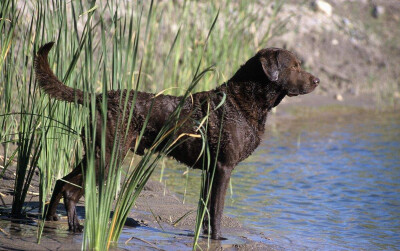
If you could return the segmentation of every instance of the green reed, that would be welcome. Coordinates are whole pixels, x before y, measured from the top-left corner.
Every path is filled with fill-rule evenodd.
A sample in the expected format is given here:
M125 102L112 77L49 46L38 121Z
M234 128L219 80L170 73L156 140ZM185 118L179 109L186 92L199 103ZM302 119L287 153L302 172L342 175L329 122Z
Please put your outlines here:
M0 139L3 149L3 173L13 160L18 160L13 210L14 214L23 214L23 205L34 170L40 170L40 209L44 216L44 207L51 194L54 181L66 175L82 157L83 146L80 136L82 126L94 121L94 108L93 95L89 96L85 106L52 100L40 92L34 80L32 59L38 47L46 42L55 41L55 46L49 57L51 67L57 76L67 85L84 90L88 93L104 93L108 90L117 89L138 90L169 93L187 97L195 91L211 89L227 80L234 70L258 49L267 45L267 41L275 32L274 19L281 5L276 1L274 14L270 17L269 28L261 35L250 27L258 27L266 23L257 0L237 1L225 0L216 2L188 1L96 1L54 1L50 0L28 1L18 5L16 0L7 0L0 3ZM118 168L122 162L116 151L121 142L115 141L108 176L101 172L97 181L93 172L94 160L93 140L85 143L89 166L85 178L85 200L86 216L83 248L103 249L118 240L128 213L144 185L159 162L175 146L171 136L177 131L181 106L179 106L159 134L159 138L168 139L170 144L157 153L149 149L137 165ZM194 248L198 247L197 242L202 219L207 212L204 206L198 214ZM126 112L127 99L121 99L122 115L130 118L132 114ZM46 222L39 221L38 242ZM103 95L102 112L107 110L107 102ZM104 160L105 143L103 136L101 156ZM202 136L205 141L206 128L201 128ZM205 163L206 168L214 163ZM110 211L114 212L110 221ZM207 203L202 200L199 205Z

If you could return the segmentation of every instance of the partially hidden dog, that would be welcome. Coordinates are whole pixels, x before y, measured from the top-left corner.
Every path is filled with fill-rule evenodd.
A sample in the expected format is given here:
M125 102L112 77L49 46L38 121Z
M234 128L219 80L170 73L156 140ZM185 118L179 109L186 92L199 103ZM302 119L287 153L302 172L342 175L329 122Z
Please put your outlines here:
M251 58L225 83L213 90L196 93L185 99L181 113L181 117L189 116L173 137L177 138L181 134L195 134L199 122L208 114L207 138L210 151L210 163L216 163L208 206L210 219L206 217L203 223L203 232L211 234L211 239L221 239L221 221L224 205L225 196L231 174L236 165L248 157L258 146L263 135L268 112L280 103L285 96L294 96L311 93L321 81L316 77L302 69L299 61L293 53L285 49L273 48L261 49ZM111 90L106 93L107 103L105 169L110 161L114 139L125 134L115 132L127 132L127 137L118 148L120 156L125 156L128 150L135 148L136 139L139 135L147 115L150 111L150 116L136 153L142 155L146 149L151 147L159 131L173 111L183 98L177 96L159 95L143 92L137 92L136 102L133 101L135 91L117 90ZM83 194L83 189L73 185L83 186L83 173L86 167L86 156L84 155L73 171L57 182L55 186L46 216L46 220L58 220L56 213L56 207L63 195L68 218L69 230L79 233L83 228L79 223L76 211L76 205ZM43 91L51 97L58 100L83 104L85 99L83 91L66 86L54 75L48 63L48 53L53 45L53 41L40 47L35 58L35 65L36 79ZM193 168L203 168L199 157L202 147L202 138L188 137L168 155ZM102 94L97 94L96 99L97 118L96 135L96 151L100 151L101 147L102 117L101 107ZM127 112L132 112L131 122L127 118L122 122L120 102L121 95L128 100ZM96 169L100 167L100 154L96 154ZM219 109L215 109L224 99L226 100ZM212 181L209 173L207 180L207 185ZM202 198L206 201L207 191L205 191ZM211 231L207 228L210 222Z

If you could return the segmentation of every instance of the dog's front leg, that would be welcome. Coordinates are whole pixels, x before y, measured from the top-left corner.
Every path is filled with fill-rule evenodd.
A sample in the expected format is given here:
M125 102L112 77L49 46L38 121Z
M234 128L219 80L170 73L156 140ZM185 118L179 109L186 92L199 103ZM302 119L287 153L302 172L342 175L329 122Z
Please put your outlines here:
M67 213L69 230L75 232L82 232L83 228L83 226L79 224L79 221L76 210L76 205L83 194L83 189L76 187L74 187L67 190L64 193L64 203Z
M223 239L221 236L221 230L220 232L222 216L224 207L225 196L228 185L233 167L223 165L219 163L218 164L215 171L213 184L212 186L211 203L210 208L211 224L211 228L212 232L211 237L212 239L217 240Z

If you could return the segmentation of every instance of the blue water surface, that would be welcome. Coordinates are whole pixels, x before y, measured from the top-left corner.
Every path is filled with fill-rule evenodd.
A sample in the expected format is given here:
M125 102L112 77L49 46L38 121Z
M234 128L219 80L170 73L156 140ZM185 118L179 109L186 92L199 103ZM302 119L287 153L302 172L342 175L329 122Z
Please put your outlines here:
M366 114L333 116L321 119L316 116L281 122L268 126L266 135L261 144L252 156L237 167L232 177L232 193L228 193L225 208L225 213L239 220L244 225L257 230L270 238L269 242L288 250L314 249L319 250L395 250L400 248L400 114ZM183 194L185 189L182 180L173 175L174 172L181 174L183 169L165 168L164 179L171 190ZM198 198L198 187L186 187L188 197L194 200ZM189 182L199 180L199 172L191 171Z

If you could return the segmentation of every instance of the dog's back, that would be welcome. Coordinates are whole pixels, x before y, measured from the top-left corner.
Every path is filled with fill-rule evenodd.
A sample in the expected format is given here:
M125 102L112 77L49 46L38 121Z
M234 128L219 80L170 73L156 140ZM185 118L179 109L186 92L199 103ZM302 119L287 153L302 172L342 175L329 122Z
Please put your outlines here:
M111 90L106 93L107 101L107 129L102 133L101 115L103 94L99 94L95 97L97 114L96 137L100 143L101 134L105 132L106 142L113 142L115 137L123 139L117 132L128 130L123 148L127 148L136 149L137 154L142 155L146 149L151 147L159 132L169 119L171 114L176 108L181 101L182 97L167 95L156 95L151 93L130 91L128 94L126 90ZM199 131L199 123L206 115L216 113L213 109L222 99L222 95L215 94L215 90L212 91L195 93L185 100L182 106L178 122L171 121L171 129L176 125L178 129L173 136L175 138L179 137L184 142L176 145L173 151L170 152L170 156L190 166L195 167L195 163L199 160L199 154L201 153L203 146ZM35 66L36 78L42 90L51 97L61 101L72 102L79 104L84 104L85 95L81 90L69 87L64 84L55 76L50 67L48 61L48 54L54 43L52 42L46 44L40 48L35 59ZM138 146L134 145L137 143L136 139L145 123L147 121L144 133ZM131 111L134 102L134 107L130 121L128 121ZM208 129L211 130L215 129L212 122ZM91 98L87 95L87 102L90 102ZM212 115L212 121L216 120L215 115ZM161 149L164 145L162 144L157 148ZM124 104L128 98L126 107ZM209 108L207 104L212 104ZM211 136L215 135L216 133L212 133ZM121 118L125 118L123 122Z

